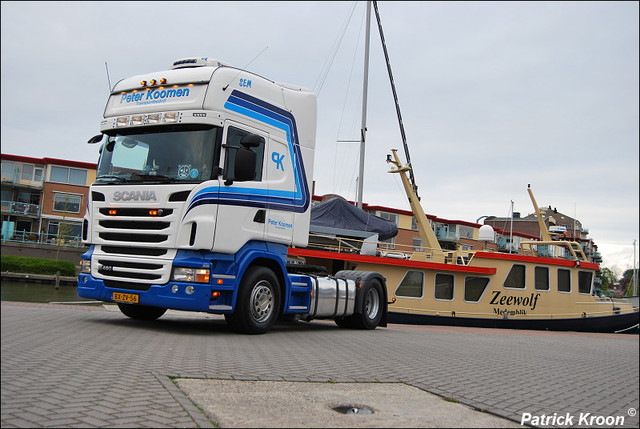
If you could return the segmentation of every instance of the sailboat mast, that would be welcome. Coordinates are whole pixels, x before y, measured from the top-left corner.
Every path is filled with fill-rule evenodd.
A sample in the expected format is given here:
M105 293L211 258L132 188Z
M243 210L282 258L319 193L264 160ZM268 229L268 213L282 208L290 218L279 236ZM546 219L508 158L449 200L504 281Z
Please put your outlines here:
M375 11L378 27L384 54L393 95L400 130L406 159L409 170L409 176L413 190L419 201L420 197L418 195L417 187L414 176L405 132L404 128L395 84L392 73L390 62L383 31L380 16L378 11L377 2L373 0L374 11Z
M360 149L359 170L357 192L357 196L356 201L359 208L363 208L363 202L364 164L365 150L366 128L367 104L368 78L370 39L370 27L371 5L371 1L368 1L366 14L367 18L366 25L364 67L363 90L362 105L362 121L361 132Z

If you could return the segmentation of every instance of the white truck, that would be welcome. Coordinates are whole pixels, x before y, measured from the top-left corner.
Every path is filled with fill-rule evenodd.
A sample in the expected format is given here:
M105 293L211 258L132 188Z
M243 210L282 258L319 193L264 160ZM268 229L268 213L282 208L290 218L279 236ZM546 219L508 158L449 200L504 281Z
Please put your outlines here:
M287 264L288 246L304 247L308 244L311 198L309 181L312 176L316 128L316 95L302 88L275 82L210 58L187 58L175 61L169 70L119 80L109 96L99 134L88 141L101 144L96 181L91 187L83 228L83 240L90 248L82 257L77 290L80 297L117 303L121 311L132 319L153 320L172 309L223 314L229 326L236 331L253 334L267 332L278 319L298 319L333 318L339 326L364 329L386 326L387 296L384 277L374 272L341 271L334 276L315 273L303 266Z

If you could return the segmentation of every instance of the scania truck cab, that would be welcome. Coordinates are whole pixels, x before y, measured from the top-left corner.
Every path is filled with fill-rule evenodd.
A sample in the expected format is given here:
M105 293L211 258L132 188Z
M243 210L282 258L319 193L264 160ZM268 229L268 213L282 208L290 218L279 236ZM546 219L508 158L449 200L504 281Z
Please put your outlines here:
M133 319L155 320L168 309L186 310L222 314L234 330L247 333L265 333L277 319L295 315L302 319L333 318L339 326L371 329L386 324L387 299L383 276L374 272L341 272L334 276L287 270L287 247L305 247L308 241L311 195L309 187L313 166L316 128L316 96L303 88L275 82L210 58L187 58L175 61L169 70L123 79L114 86L107 102L99 134L88 142L101 144L96 181L92 186L83 225L83 240L90 248L82 257L78 283L78 296L117 303L122 312Z

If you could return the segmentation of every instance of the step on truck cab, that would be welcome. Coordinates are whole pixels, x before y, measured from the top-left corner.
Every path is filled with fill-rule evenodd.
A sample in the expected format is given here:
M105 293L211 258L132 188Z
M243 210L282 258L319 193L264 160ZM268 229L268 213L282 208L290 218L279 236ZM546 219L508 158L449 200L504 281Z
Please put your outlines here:
M277 318L296 315L303 319L334 318L339 326L371 329L386 324L387 297L384 278L376 273L341 272L334 277L303 271L287 272L287 246L306 247L309 230L311 195L309 187L313 167L316 127L316 96L301 87L277 83L211 58L186 58L174 62L169 70L136 76L118 81L108 98L99 134L88 142L101 144L96 181L92 186L83 225L83 242L91 247L82 257L78 285L78 296L117 303L122 312L133 319L152 320L173 309L223 314L232 329L247 333L263 333L270 329Z

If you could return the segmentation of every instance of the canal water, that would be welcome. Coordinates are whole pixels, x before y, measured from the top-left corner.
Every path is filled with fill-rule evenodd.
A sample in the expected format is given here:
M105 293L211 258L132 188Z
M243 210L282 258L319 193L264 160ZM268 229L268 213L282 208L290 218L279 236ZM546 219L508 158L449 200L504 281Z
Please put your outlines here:
M78 297L75 285L61 284L57 290L55 284L23 281L2 280L0 288L2 301L14 301L44 303L65 303L69 302L76 303L86 302L86 304L96 302L87 299Z

